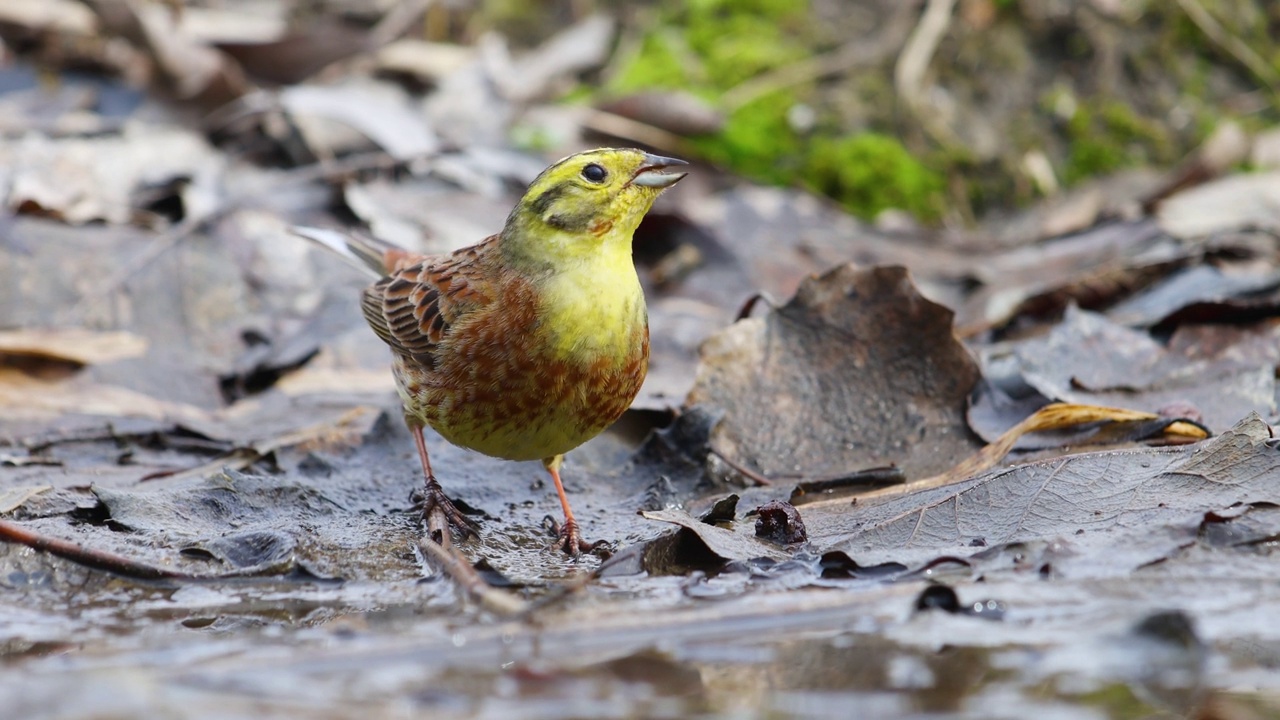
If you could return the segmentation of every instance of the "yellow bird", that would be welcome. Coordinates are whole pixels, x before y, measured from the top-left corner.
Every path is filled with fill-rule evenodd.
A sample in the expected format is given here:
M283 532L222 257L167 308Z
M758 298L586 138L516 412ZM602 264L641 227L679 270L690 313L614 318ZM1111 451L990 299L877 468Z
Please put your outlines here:
M450 501L433 475L423 434L426 425L456 445L510 461L541 460L554 481L565 514L556 546L575 556L592 545L583 541L561 482L560 469L564 454L602 432L628 408L641 387L648 366L649 342L646 305L631 255L633 233L658 196L687 174L665 170L688 163L635 150L602 148L569 156L540 173L508 217L501 233L447 255L424 256L375 240L311 227L293 230L373 271L380 278L362 293L362 310L373 330L392 349L393 369L407 424L415 438L425 477L424 515L439 507L460 534L473 532L470 522Z

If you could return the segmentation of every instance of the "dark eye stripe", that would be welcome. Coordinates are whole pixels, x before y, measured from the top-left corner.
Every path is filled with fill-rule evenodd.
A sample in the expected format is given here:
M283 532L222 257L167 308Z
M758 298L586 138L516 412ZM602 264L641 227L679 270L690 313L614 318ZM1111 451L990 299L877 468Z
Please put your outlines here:
M604 168L597 164L592 163L585 166L581 172L582 177L593 183L598 183L604 181L608 174Z
M567 188L561 184L550 188L537 197L530 205L532 212L537 215L542 215L549 209L554 202L565 194Z

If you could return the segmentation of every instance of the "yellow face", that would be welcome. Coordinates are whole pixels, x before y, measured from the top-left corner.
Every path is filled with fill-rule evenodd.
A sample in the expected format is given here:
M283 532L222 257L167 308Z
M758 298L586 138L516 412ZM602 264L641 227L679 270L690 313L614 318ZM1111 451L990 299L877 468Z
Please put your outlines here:
M622 240L629 245L632 234L659 194L685 176L684 172L668 173L664 169L687 164L683 161L649 154L639 150L602 148L573 155L558 162L540 174L530 185L524 196L508 218L503 234L504 244L519 246L520 255L553 260L558 256L579 256L596 250L611 240Z

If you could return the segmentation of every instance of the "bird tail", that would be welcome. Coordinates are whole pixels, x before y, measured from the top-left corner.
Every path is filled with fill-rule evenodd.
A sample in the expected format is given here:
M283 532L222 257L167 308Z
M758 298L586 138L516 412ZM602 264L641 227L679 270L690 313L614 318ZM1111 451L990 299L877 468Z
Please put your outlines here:
M381 277L387 274L399 256L406 254L404 250L390 243L370 237L326 229L300 226L293 226L289 229L292 234L302 237L318 244L342 257L351 264L375 277Z

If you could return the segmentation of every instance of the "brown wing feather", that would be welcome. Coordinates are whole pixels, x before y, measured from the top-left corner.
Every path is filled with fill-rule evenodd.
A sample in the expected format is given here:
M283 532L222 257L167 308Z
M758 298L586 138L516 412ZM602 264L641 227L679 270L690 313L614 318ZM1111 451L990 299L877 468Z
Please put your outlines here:
M485 288L471 277L485 253L496 245L496 235L475 246L461 249L445 256L427 257L407 253L396 259L390 273L365 290L362 297L362 309L367 321L376 333L395 350L432 369L436 365L435 351L453 323L463 314L488 302L489 298Z

